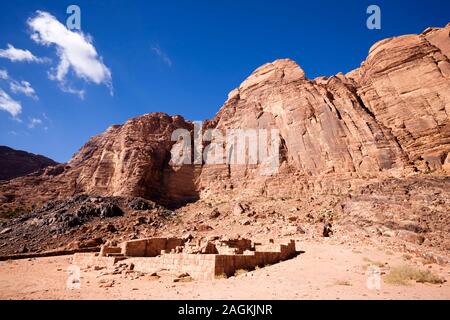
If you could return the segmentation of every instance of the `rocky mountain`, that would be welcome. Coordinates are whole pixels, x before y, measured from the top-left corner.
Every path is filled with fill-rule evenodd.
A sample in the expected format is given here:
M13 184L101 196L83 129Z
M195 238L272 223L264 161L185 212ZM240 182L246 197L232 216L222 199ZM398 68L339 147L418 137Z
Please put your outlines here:
M47 167L57 165L55 161L40 155L33 154L23 151L15 150L11 148L4 146L0 146L0 180L9 180L32 173L38 171Z
M352 190L387 179L424 175L448 177L450 170L450 24L443 28L430 28L418 35L408 35L387 39L377 43L370 49L368 57L359 68L346 74L308 79L299 65L288 59L278 60L259 67L236 89L230 93L228 99L214 118L203 125L203 131L210 129L277 129L279 133L280 167L276 174L260 175L261 164L195 164L178 166L171 163L171 153L179 147L180 141L171 141L172 133L179 128L193 131L194 125L179 116L171 116L161 113L148 114L111 127L105 132L93 138L66 164L46 169L39 173L0 184L0 210L11 210L19 206L26 209L32 205L41 205L52 199L59 199L80 194L141 197L162 204L175 206L182 203L210 197L232 197L237 194L242 195L286 196L303 195L313 192L332 193L347 193ZM213 141L215 147L226 149L221 141Z
M310 188L345 191L352 184L358 184L360 180L379 179L388 176L403 176L414 172L423 173L448 174L450 167L450 63L449 39L450 25L444 28L429 28L421 35L409 35L383 40L372 47L367 58L359 68L349 73L309 80L299 66L291 60L279 60L260 67L234 91L212 122L215 128L276 128L280 130L285 156L283 185L295 192ZM250 183L248 168L231 170L229 179L233 185ZM256 184L270 189L270 184L274 185L275 193L279 193L282 186L268 178L263 183L257 178ZM209 177L210 167L202 170L202 177ZM217 186L213 183L202 183L207 186ZM294 180L292 184L284 182ZM281 179L279 174L275 180Z

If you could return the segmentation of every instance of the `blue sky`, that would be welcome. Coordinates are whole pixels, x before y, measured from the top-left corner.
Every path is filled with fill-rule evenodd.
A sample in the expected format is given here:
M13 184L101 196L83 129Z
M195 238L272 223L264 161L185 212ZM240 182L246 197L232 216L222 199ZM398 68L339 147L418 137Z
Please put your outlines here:
M49 1L15 0L0 2L0 49L6 50L8 43L17 49L27 50L38 60L18 61L0 57L0 69L7 72L8 79L0 79L0 90L21 106L21 112L15 116L4 110L0 110L0 144L48 156L60 162L66 161L92 136L99 134L113 124L120 124L132 117L156 111L182 115L189 120L201 120L213 117L227 97L228 92L235 88L258 66L279 58L291 58L300 64L309 78L351 71L364 60L371 45L381 39L397 35L422 32L427 26L443 26L450 22L450 2L441 0L415 1L287 1L242 0L188 1L80 1ZM54 44L47 45L30 37L38 31L30 26L29 19L36 18L36 11L46 12L65 25L67 6L75 4L81 8L81 27L85 40L95 48L94 63L99 72L91 75L82 65L72 66L57 79L56 70L61 64L61 49ZM366 28L366 10L369 4L379 4L382 15L382 30L370 30ZM84 92L84 99L78 94L66 92L68 88ZM35 91L26 90L27 84Z

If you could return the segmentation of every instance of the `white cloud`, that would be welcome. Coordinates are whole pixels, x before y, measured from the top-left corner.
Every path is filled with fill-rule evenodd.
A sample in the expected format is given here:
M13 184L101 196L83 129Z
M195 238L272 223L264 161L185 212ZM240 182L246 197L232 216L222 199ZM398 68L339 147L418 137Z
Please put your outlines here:
M52 122L50 118L48 117L46 113L42 113L42 117L49 122Z
M166 64L170 67L172 66L172 61L166 53L161 49L159 45L157 45L151 48L154 53Z
M28 124L28 128L32 129L36 127L38 125L42 125L42 123L43 123L41 119L37 118L31 118Z
M89 35L85 35L81 32L70 31L52 15L46 12L38 11L36 16L28 20L28 24L33 32L31 37L37 43L48 46L55 45L57 54L60 59L59 65L51 75L51 79L59 81L60 85L63 91L75 93L81 96L80 92L85 92L81 90L75 90L67 87L66 78L69 70L73 70L76 76L88 82L99 84L105 84L110 90L112 95L112 78L110 70L106 67L92 43L92 39Z
M9 96L6 92L1 89L0 90L0 110L4 110L4 111L8 112L15 118L21 113L22 109L20 102L16 101Z
M63 92L78 95L78 97L82 100L84 100L85 96L85 90L80 89L76 89L69 86L64 83L62 83L61 85L60 83L60 88Z
M40 63L44 61L43 59L38 58L32 54L29 50L24 50L15 48L12 44L7 44L7 49L0 49L0 57L8 59L13 62L20 62L24 61L29 62L35 62Z
M0 69L0 80L5 80L9 83L11 92L15 93L16 94L20 93L25 95L35 100L39 100L34 89L28 81L21 81L19 82L10 77L6 69Z
M21 93L27 96L36 100L38 100L38 98L34 89L28 81L24 81L18 82L13 80L10 84L10 88L13 93Z
M0 79L4 80L8 80L9 78L9 76L7 70L1 69L0 70Z

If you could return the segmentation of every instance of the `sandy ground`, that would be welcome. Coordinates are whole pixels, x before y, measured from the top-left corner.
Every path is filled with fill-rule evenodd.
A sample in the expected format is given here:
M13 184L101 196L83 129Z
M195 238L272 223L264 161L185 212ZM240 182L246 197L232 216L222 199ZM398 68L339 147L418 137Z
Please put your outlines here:
M331 243L325 240L320 242L302 242L296 246L305 252L293 259L234 277L209 281L173 282L173 277L169 275L156 279L146 275L133 280L121 274L115 275L101 275L102 270L81 270L80 289L68 289L66 284L68 276L67 268L72 264L70 256L0 262L0 299L7 299L343 299L450 299L450 266L425 265L417 258L407 259L399 253L395 253L372 247ZM385 263L387 267L407 264L424 269L428 268L448 281L443 284L427 284L411 283L407 285L396 285L386 284L382 279L379 290L367 284L368 281L376 285L376 277L367 273L368 260ZM110 287L102 287L107 283L111 283L113 279L115 283Z

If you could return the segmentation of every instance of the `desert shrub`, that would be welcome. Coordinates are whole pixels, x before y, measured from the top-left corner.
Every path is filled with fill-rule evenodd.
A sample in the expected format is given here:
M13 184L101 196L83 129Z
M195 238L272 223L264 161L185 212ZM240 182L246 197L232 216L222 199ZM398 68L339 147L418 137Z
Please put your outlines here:
M413 257L409 254L403 254L402 257L404 260L411 260L412 258Z
M403 265L392 268L388 275L384 276L384 281L387 283L399 285L407 285L411 281L415 281L420 283L442 284L445 280L429 270L422 270L407 265Z
M222 274L215 275L215 279L226 279L229 277L224 273L220 273Z
M351 281L346 280L337 280L335 283L335 285L344 286L350 286L353 285L349 282Z
M385 263L379 261L375 261L370 259L366 257L364 257L363 260L364 261L368 263L369 264L365 266L366 270L370 265L376 266L380 268L384 267L385 265Z
M236 269L234 276L238 276L249 272L248 270L244 269L238 269L237 271Z

